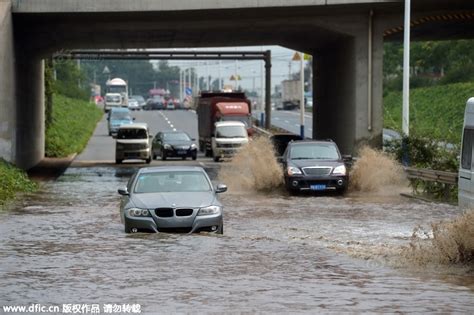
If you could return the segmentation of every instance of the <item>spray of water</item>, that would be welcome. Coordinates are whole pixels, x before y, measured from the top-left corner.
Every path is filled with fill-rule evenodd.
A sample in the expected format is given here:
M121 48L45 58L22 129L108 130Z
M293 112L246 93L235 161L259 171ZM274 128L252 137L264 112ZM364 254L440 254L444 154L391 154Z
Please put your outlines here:
M353 167L350 174L350 191L373 192L381 192L391 190L395 186L407 186L406 179L403 169L399 163L389 156L381 151L377 151L369 147L363 147L360 151L359 155L360 157L356 162Z
M262 191L270 191L282 185L283 181L282 169L275 156L274 148L270 140L266 137L257 137L237 153L228 165L223 165L220 170L218 176L220 181L226 183L230 191L243 191L247 192Z
M431 229L425 229L419 226L414 231L409 246L404 247L401 252L403 258L418 265L466 265L474 267L474 211L471 210L454 219L431 224Z

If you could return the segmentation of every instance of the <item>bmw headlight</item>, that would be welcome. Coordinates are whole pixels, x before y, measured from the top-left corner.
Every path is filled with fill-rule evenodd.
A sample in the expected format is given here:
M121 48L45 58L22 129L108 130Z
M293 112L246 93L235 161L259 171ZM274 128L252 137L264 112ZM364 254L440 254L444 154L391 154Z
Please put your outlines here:
M150 213L148 209L135 208L131 208L127 210L129 215L133 217L149 217L150 215Z
M197 215L199 216L208 215L216 215L221 213L221 207L219 206L209 206L200 209Z
M336 167L335 167L332 173L334 175L340 175L345 176L346 174L346 169L345 165L340 165Z
M296 167L290 166L287 168L287 172L289 176L297 175L301 175L302 173L300 169Z
M168 150L172 148L171 145L167 144L164 144L163 148L164 146L164 149Z

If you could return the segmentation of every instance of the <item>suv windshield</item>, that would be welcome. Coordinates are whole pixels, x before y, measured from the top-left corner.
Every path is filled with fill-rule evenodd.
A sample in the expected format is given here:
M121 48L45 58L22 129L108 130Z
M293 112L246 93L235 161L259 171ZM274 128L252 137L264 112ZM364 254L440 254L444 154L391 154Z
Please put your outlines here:
M117 136L117 139L147 139L147 133L145 129L139 129L126 128L122 129L119 129Z
M336 146L332 143L310 143L306 144L300 144L292 146L290 152L290 159L294 160L301 159L317 159L332 160L336 160L340 159L340 157Z
M219 138L238 138L247 137L247 133L246 129L241 126L221 126L216 129L216 137Z

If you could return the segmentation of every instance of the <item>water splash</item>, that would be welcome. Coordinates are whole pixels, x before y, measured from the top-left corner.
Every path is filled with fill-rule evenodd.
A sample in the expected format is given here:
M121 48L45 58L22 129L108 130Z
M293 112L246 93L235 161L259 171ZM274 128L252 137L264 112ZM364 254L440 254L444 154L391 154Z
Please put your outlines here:
M409 245L402 249L401 254L403 258L418 265L466 265L474 267L474 211L471 210L451 220L443 221L431 224L431 229L427 229L420 226L416 227L412 235Z
M360 157L356 162L353 167L350 174L350 191L371 192L377 192L392 191L393 186L407 186L406 178L402 166L388 155L380 151L375 150L369 147L363 147L360 151Z
M266 137L256 137L236 154L228 165L222 166L219 172L218 177L220 181L226 183L230 191L242 191L246 192L259 191L270 191L282 185L283 183L283 176L282 169L275 156L274 148L270 140Z

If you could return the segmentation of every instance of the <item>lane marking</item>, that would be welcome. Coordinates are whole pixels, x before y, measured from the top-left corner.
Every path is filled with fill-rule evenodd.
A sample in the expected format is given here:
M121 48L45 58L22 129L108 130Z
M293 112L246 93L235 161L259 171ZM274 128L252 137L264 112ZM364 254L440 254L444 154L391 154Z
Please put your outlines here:
M287 120L283 121L288 124L291 123Z

